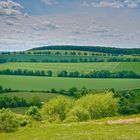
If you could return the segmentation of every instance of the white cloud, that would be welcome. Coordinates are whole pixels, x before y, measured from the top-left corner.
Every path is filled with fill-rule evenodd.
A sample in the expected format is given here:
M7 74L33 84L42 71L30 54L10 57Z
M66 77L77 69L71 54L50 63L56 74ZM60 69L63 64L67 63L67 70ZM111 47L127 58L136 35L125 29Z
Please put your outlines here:
M85 0L82 5L86 7L90 7L101 8L125 8L123 7L130 8L137 8L139 6L140 2L140 0L98 0L91 2L87 3Z
M40 0L43 2L47 5L57 4L58 3L54 0Z
M55 30L59 28L60 28L60 26L53 23L46 21L48 22L44 21L46 22L43 22L39 23L41 22L33 24L31 27L32 29L37 31L50 30Z
M113 1L101 1L98 3L93 2L90 4L94 7L105 7L116 8L120 8L124 6L119 2Z
M20 4L15 2L11 0L5 0L7 1L3 0L1 1L0 2L0 15L9 15L7 16L14 15L18 15L22 14L21 11L22 7L23 8Z

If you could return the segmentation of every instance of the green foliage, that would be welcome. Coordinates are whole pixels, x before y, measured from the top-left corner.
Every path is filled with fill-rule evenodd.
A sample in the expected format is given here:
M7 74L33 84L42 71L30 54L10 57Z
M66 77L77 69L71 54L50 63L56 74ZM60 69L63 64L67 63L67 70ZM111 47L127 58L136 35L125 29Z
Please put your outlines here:
M20 114L16 114L17 118L18 121L20 126L23 127L27 125L31 124L31 118L30 120L29 116Z
M56 45L54 46L47 46L35 48L31 49L33 50L37 50L35 51L40 50L70 50L77 51L75 50L82 51L87 51L96 52L100 52L112 54L118 55L116 54L129 54L127 55L132 54L140 54L140 49L137 49L133 48L135 49L123 48L113 48L109 47L93 46L81 46L65 45Z
M122 71L114 72L110 72L110 70L102 70L98 71L91 71L84 74L77 71L67 72L68 71L63 71L59 72L57 76L60 77L70 77L85 78L140 78L140 75L139 75L132 71Z
M36 71L24 69L10 70L12 69L2 69L4 70L0 70L0 74L3 75L19 75L34 76L47 76L51 77L52 75L52 71L50 71L50 70L45 73L45 71L41 70L42 71L36 70Z
M66 116L69 111L71 107L72 109L72 100L69 99L65 97L57 97L57 98L50 100L48 103L44 104L43 108L42 109L42 115L44 119L48 119L50 121L54 121L58 120L59 121L63 121L66 117Z
M89 113L85 108L78 106L74 106L72 110L69 112L65 121L66 122L72 122L75 121L73 122L78 121L86 121L90 119Z
M68 94L68 95L72 96L76 96L76 94L78 90L76 87L73 87L69 89Z
M30 101L30 105L32 106L36 106L41 107L42 105L40 98L37 96L33 96Z
M84 110L85 109L88 113L90 117L90 119L99 119L101 118L115 116L117 114L118 106L118 102L117 104L118 100L117 99L113 99L112 94L113 93L106 93L102 94L88 95L82 97L76 101L76 105L74 107L82 108L84 113L86 114Z
M17 130L19 126L19 123L16 115L8 109L3 109L1 110L0 111L0 132L12 132Z
M37 121L41 121L41 114L39 108L36 106L33 106L29 107L29 108L26 113L27 115L31 117L35 120Z
M119 113L122 114L128 115L132 114L136 114L140 113L140 92L138 91L139 92L131 91L123 91L115 93L114 92L114 97L118 97L120 98L119 103L120 107L119 108Z
M21 98L20 98L16 96L12 97L12 98L8 96L0 96L0 108L4 108L2 107L7 108L22 107L26 107L30 105L28 103L25 99Z

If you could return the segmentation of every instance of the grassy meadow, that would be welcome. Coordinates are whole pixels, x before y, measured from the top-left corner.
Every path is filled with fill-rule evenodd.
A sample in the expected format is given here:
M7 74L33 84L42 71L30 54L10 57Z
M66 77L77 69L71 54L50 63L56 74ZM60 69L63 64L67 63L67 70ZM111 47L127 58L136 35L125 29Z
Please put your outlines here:
M36 124L31 127L20 128L20 130L14 133L6 133L0 134L0 139L3 140L51 140L95 140L139 140L140 136L140 126L139 121L135 121L140 119L139 117L138 117L127 119L121 118L120 120L118 116L118 118L114 120L114 118L108 118L109 121L104 120L94 121L84 122L80 123L60 124L50 124L48 123L40 125L41 124Z
M0 75L0 82L3 87L10 88L17 90L30 90L40 91L51 90L52 88L59 89L57 90L63 89L67 90L72 87L75 87L80 88L85 87L89 89L109 89L114 88L115 90L138 89L140 88L140 79L100 79L102 78L98 79L80 78L67 78L49 77L44 77L26 76L14 76Z

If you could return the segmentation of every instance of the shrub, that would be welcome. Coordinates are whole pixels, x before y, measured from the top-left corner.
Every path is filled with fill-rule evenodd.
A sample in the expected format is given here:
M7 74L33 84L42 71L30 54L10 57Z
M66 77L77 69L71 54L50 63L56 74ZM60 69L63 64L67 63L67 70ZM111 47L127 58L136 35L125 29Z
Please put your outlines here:
M17 130L19 125L19 122L18 122L16 114L15 114L11 111L8 109L4 109L0 110L0 132L12 132Z
M41 121L41 114L38 107L36 106L33 106L29 107L29 108L26 113L27 115L31 117L35 120L37 121Z
M139 92L131 91L121 91L123 92L114 93L114 94L115 97L119 97L120 98L119 103L120 104L119 113L125 115L136 114L140 113L140 96Z
M63 96L59 97L58 97L49 101L48 103L44 104L44 105L41 112L42 112L42 116L46 119L46 118L50 121L57 121L55 120L59 121L63 121L66 117L66 115L72 107L72 101L69 99L65 97L61 97Z
M89 119L90 117L88 111L86 109L76 106L69 112L67 119L66 117L66 122L71 121L85 121Z
M75 122L79 122L79 118L76 116L70 116L66 117L66 119L62 122L66 123Z
M40 98L37 96L33 96L30 101L31 106L36 106L41 107L42 105Z
M113 93L104 93L102 94L88 95L84 96L78 100L77 101L75 107L78 107L83 108L83 112L84 110L84 109L88 112L91 119L99 119L101 118L115 116L117 114L118 106L118 101L117 99L113 99L112 94Z
M25 115L17 114L17 119L19 123L20 126L23 127L27 125L31 124L31 120L30 120L29 116Z

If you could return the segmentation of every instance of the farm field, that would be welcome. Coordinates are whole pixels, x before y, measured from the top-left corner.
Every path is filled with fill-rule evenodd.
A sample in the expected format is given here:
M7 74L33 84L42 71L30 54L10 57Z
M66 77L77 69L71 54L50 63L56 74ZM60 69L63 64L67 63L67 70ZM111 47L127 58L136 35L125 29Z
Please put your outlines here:
M77 78L69 78L47 77L43 77L25 76L11 76L1 75L0 78L0 82L1 86L6 87L4 88L9 88L21 90L33 90L37 91L50 90L53 88L58 89L56 90L63 89L68 90L69 88L74 87L80 88L85 87L89 89L109 89L113 88L116 90L124 90L139 89L140 87L140 79L100 79L95 79Z
M20 63L16 62L14 63L8 63L0 64L0 70L7 69L15 70L19 69L23 69L34 70L44 70L42 71L52 70L54 73L53 77L54 76L56 75L58 71L66 70L69 71L89 72L90 71L97 70L95 71L102 70L108 70L112 72L120 71L124 71L124 70L128 71L132 71L138 74L140 74L140 62L101 62L83 63L26 63L24 62Z
M7 93L0 94L0 97L5 96L12 97L16 96L17 97L26 99L28 101L32 99L32 97L36 96L39 97L42 102L46 102L53 98L57 97L58 96L62 96L62 95L50 93L46 93L36 92L12 92L10 93L11 92Z
M34 139L39 140L64 140L95 140L93 139L100 140L139 140L140 136L140 125L135 123L125 124L125 120L127 122L134 119L134 121L139 119L139 117L135 118L129 119L122 119L124 122L124 124L105 124L104 122L100 121L98 123L94 121L84 122L80 123L62 124L50 124L48 123L40 125L41 124L37 124L34 126L30 127L20 128L20 130L14 133L8 133L0 134L0 139L3 140L36 140ZM113 118L109 118L111 122L111 120ZM112 122L117 122L116 120ZM119 119L118 122L120 121L121 122Z
M48 61L46 62L51 61L57 62L64 61L66 61L64 60L71 62L71 60L77 60L79 63L80 59L87 59L102 58L109 58L109 56L101 56L103 57L96 55L98 56L82 56L74 55L76 56L70 55L71 56L67 55L39 55L23 54L11 54L9 55L1 55L2 58L7 59L7 62L15 61L22 62L35 61L40 62L45 61L43 62ZM111 59L111 56L110 57Z

